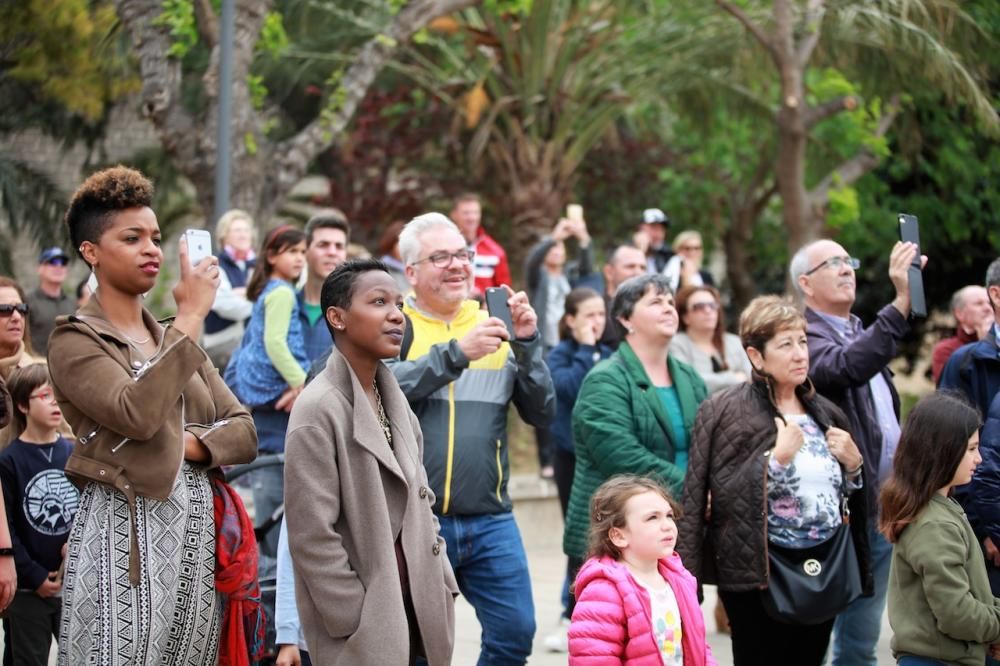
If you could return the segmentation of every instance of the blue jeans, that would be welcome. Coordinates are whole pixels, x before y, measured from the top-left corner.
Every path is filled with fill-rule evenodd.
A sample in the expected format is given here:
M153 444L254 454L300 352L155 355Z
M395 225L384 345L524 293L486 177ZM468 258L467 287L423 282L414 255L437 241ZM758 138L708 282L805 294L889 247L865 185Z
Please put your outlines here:
M251 472L251 484L255 516L255 526L259 527L283 505L283 465L274 465L261 468ZM277 558L277 548L280 526L280 521L265 535L258 545L261 553L271 558ZM267 451L260 454L265 455Z
M524 546L512 513L457 516L440 516L440 533L447 545L448 556L461 592L474 608L482 629L481 650L478 666L524 665L529 657L536 628L531 583Z
M938 660L924 657L914 656L902 656L897 661L897 666L946 666L946 663Z
M834 626L832 661L834 666L877 666L876 651L886 599L889 572L892 552L892 545L872 525L869 529L872 574L874 581L874 593L872 597L859 597L837 616Z

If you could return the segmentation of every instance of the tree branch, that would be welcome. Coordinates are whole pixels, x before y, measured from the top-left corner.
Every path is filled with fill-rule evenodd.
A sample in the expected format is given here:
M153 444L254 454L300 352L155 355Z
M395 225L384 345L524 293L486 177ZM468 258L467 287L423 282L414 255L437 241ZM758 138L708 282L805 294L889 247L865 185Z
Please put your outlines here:
M181 102L181 66L179 60L167 56L173 42L167 27L156 23L162 12L161 2L154 0L117 0L116 4L119 17L130 33L134 52L138 59L142 86L141 97L143 114L153 122L166 152L176 158L182 170L194 160L198 160L197 139L200 133L195 120L184 108Z
M295 136L275 147L274 157L278 167L271 176L278 191L288 191L293 184L298 181L318 154L333 142L334 137L342 132L353 116L357 106L377 76L395 52L399 44L409 40L412 35L437 17L454 12L474 4L477 0L413 0L397 13L392 23L384 34L374 36L362 48L353 63L340 80L338 90L332 93L340 98L334 111L314 120Z
M193 0L193 7L199 34L206 43L209 48L214 48L218 42L219 32L219 22L210 0Z
M234 93L241 90L240 98L245 94L246 77L252 63L255 46L259 40L260 31L271 4L270 0L243 0L236 2L233 37L233 77ZM213 44L209 63L202 77L202 81L207 97L213 99L218 96L218 70L220 66L220 46L216 40ZM210 0L196 0L196 4L201 1L209 4L208 10L211 11ZM238 101L234 98L234 104Z
M825 10L825 0L809 0L805 14L804 35L796 51L796 59L803 69L808 63L817 45L821 35L821 25Z
M726 0L716 0L716 4L723 10L735 17L754 37L768 52L777 62L779 56L776 48L770 36L751 20L749 16L739 7Z
M821 208L827 205L830 189L848 187L877 166L881 160L879 156L870 151L867 147L863 147L853 156L844 161L823 178L807 195L807 200L812 208ZM895 95L888 103L885 111L880 118L873 136L879 138L884 137L901 110L899 95Z
M853 110L857 105L857 99L853 96L842 96L827 101L816 106L812 106L805 110L804 119L805 129L809 131L820 122L845 110Z

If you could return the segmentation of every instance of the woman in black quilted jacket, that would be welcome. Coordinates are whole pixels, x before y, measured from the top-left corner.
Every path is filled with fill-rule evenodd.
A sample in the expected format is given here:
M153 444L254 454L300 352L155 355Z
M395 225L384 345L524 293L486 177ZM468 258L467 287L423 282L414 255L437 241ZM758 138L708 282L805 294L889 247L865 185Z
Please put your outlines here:
M822 665L836 613L844 607L825 594L811 600L820 612L806 616L799 611L783 613L773 602L770 556L840 566L853 577L856 590L868 586L864 493L856 492L864 483L863 460L847 428L847 418L834 404L816 394L808 378L809 361L804 318L791 302L773 295L754 299L740 317L740 339L753 367L753 380L713 395L699 410L692 435L691 456L685 482L678 548L688 569L703 583L716 584L731 622L735 665ZM826 551L845 540L847 556L839 560L828 559ZM842 528L844 499L850 497L851 525Z

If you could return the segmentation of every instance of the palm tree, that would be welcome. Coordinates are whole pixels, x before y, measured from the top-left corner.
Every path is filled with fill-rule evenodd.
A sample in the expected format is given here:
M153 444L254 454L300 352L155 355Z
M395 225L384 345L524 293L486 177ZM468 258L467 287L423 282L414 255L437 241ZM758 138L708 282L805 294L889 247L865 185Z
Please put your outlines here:
M763 99L774 106L772 127L776 138L773 177L783 204L783 220L790 252L823 233L831 189L847 187L879 164L881 156L866 145L818 175L811 168L806 154L820 124L863 103L857 95L842 95L811 101L807 82L810 70L826 66L836 67L881 101L881 113L872 130L872 140L882 140L902 109L901 100L908 91L934 89L943 92L947 99L967 104L987 131L995 133L1000 129L1000 120L983 85L983 73L976 68L975 54L990 41L962 8L951 0L874 0L863 2L844 0L771 0L740 3L716 0L716 5L737 20L769 62L772 80L777 79L777 103Z
M33 166L8 154L0 153L0 218L5 218L6 224L0 227L0 274L14 275L14 265L12 251L15 246L14 239L23 236L30 238L39 247L66 244L67 236L62 220L67 198L48 176Z
M468 161L479 178L498 178L505 195L499 203L511 225L514 248L525 248L550 228L571 196L579 165L630 107L651 96L673 96L687 89L704 86L704 67L696 63L713 60L713 51L724 48L723 41L711 42L698 37L699 24L708 14L692 8L652 24L643 4L622 0L534 0L525 15L511 14L481 6L461 12L461 23L445 26L454 37L431 37L434 50L411 49L414 65L404 69L436 94L451 100L470 134L465 137Z

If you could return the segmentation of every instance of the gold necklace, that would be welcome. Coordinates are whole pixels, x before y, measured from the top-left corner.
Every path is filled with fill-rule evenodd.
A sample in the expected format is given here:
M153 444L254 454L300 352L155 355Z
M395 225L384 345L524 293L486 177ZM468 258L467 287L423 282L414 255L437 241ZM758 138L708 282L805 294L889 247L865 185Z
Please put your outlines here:
M151 333L144 339L140 340L133 338L123 331L120 331L125 338L133 344L133 346L145 344L151 341Z
M373 389L375 394L379 423L389 446L392 447L392 441L391 426L383 406L381 396L376 382L373 378Z

